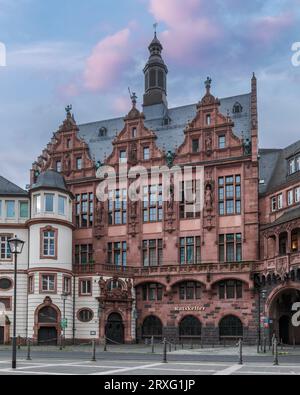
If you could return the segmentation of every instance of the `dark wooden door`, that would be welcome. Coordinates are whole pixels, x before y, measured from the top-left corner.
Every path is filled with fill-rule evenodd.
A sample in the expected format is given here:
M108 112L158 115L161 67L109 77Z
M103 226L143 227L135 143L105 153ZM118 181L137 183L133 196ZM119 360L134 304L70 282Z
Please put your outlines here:
M3 345L4 343L4 327L0 327L0 345Z
M108 343L115 344L124 344L124 327L122 317L118 314L111 314L108 320L106 327L106 335Z
M38 341L39 345L57 345L57 329L54 327L41 327L38 334Z
M283 316L282 318L281 316L279 323L280 341L287 345L290 344L291 339L290 338L290 318L287 316Z

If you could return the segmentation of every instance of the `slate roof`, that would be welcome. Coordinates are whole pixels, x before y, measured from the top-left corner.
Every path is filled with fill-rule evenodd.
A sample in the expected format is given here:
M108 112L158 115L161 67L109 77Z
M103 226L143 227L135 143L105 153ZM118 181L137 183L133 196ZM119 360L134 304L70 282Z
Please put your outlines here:
M59 173L53 170L47 170L46 172L42 173L38 176L37 183L33 184L31 190L39 189L42 188L46 188L55 189L68 192L68 188L67 187L63 176Z
M187 123L195 118L197 111L195 104L168 109L162 104L144 107L145 121L145 126L156 133L157 137L157 144L159 148L173 151L184 142L184 130ZM87 143L90 150L91 158L97 161L103 162L106 156L110 156L112 149L112 142L116 135L120 133L124 126L124 117L85 124L79 126L79 136L83 138ZM222 99L221 100L220 112L225 115L229 114L235 124L233 131L239 137L251 138L251 93ZM233 107L237 102L241 104L243 111L241 114L233 114ZM107 133L106 136L99 136L99 130L104 127ZM170 121L169 125L164 126L164 119L168 117Z
M284 149L278 149L268 150L264 149L260 150L260 180L265 180L265 183L260 185L260 193L270 192L287 183L293 181L300 180L300 173L298 172L292 175L288 175L288 159L291 158L297 154L300 154L300 140Z
M290 209L285 212L282 216L273 222L265 226L264 229L265 229L286 223L291 221L295 219L299 219L300 217L300 207L295 207L297 208Z
M0 196L14 196L18 197L19 196L21 197L28 196L28 195L27 191L24 190L19 187L8 180L1 176L0 177Z

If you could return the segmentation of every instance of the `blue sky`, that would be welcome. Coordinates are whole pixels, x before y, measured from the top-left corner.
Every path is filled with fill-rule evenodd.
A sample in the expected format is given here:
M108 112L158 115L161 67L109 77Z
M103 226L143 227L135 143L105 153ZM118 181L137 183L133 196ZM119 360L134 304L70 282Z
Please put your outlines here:
M23 186L28 182L28 171L64 118L64 107L71 102L78 124L126 114L129 107L128 86L137 92L141 102L143 90L143 77L142 70L148 56L147 47L153 35L153 22L159 21L159 35L165 48L164 57L169 69L168 98L170 106L196 102L202 97L204 89L203 82L209 74L213 80L213 93L220 97L249 92L252 71L256 72L259 84L260 134L260 147L283 147L299 139L300 68L292 65L292 44L300 41L300 0L256 0L249 2L242 0L140 0L69 0L48 2L41 0L0 0L0 41L7 46L7 67L0 67L0 174Z

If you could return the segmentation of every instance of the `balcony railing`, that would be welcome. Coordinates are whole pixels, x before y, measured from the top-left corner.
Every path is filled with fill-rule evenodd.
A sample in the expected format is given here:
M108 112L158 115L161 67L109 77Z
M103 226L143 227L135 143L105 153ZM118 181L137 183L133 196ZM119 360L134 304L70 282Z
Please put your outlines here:
M78 265L74 265L73 269L76 274L97 274L101 275L108 274L116 274L126 276L133 276L135 277L152 276L174 274L187 274L191 273L195 274L220 273L240 273L251 272L259 270L260 265L256 262L223 263L215 264L217 263L187 264L184 265L172 262L164 262L161 266L139 267L126 266L126 267L117 266L109 264L98 264Z

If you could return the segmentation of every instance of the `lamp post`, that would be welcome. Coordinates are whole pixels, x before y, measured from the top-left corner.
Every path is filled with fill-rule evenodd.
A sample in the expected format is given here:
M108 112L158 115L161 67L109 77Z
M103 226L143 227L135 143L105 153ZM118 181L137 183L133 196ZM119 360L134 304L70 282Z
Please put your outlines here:
M8 242L9 247L10 251L14 256L14 300L13 323L13 328L12 361L12 369L16 369L17 365L17 342L16 331L17 325L16 327L17 307L17 256L22 253L23 247L25 243L21 240L17 238L17 236L14 237L16 238L9 239Z
M68 296L69 295L65 292L63 292L61 296L61 298L63 302L63 340L61 345L61 349L65 347L65 343L66 325L66 303Z

